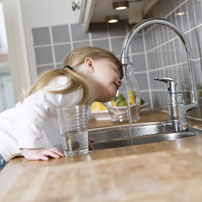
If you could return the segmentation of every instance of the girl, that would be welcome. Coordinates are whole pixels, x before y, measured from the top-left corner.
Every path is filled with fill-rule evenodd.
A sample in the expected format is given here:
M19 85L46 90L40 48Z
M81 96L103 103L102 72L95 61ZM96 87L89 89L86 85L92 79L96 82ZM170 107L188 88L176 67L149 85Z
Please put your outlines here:
M61 107L85 104L85 105L89 105L94 101L107 102L114 98L118 89L122 83L121 79L123 75L122 66L120 62L112 53L102 49L94 47L83 47L73 51L64 59L64 65L62 69L56 69L46 72L40 76L28 92L24 96L21 101L15 107L5 111L0 114L0 170L5 166L8 161L16 156L22 156L29 160L48 160L50 157L55 158L59 158L63 156L62 151L58 148L62 148L61 143L59 129L57 123L56 107ZM90 149L93 149L92 142L96 141L90 138L89 138L89 145Z

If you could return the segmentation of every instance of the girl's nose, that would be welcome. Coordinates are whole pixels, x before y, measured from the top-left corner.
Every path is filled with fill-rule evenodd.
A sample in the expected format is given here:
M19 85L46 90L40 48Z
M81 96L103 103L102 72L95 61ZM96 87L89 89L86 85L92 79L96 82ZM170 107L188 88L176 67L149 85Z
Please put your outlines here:
M123 82L122 81L121 79L118 79L117 84L118 82L119 88L121 86Z

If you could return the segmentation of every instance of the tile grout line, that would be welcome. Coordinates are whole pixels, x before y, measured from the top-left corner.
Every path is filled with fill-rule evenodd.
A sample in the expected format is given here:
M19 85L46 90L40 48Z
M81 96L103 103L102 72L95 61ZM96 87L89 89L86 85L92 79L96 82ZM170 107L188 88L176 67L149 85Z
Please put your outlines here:
M90 46L94 45L92 43L92 35L90 31L89 34L88 32L89 38Z
M107 31L107 35L109 46L109 51L113 52L112 51L112 47L111 40L111 36L109 31L109 27L108 23L106 23Z
M145 39L145 31L143 30L142 34L143 32L143 45L145 53L145 59L146 67L147 73L146 71L148 83L149 95L149 97L152 110L153 108L153 103L151 91L151 86L149 73L148 64L148 60L146 48Z
M52 32L52 28L50 25L49 27L50 38L51 44L51 48L53 59L53 61L54 69L58 68L56 66L56 58L54 49L53 36Z
M70 41L71 50L73 50L73 40L72 33L71 24L68 24L68 29L69 33Z
M169 13L164 16L163 18L167 18L169 16L179 8L189 0L187 0L185 1L179 5ZM157 25L154 25L146 31L146 33L155 27Z

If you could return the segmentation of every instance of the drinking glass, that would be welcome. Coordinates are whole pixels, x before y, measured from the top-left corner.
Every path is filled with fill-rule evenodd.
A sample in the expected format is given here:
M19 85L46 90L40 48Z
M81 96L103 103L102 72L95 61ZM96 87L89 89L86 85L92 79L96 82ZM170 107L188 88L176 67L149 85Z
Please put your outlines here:
M57 114L59 127L62 139L62 145L65 157L66 156L73 156L83 154L87 154L88 152L88 136L87 115L87 109L86 105L76 105L71 107L59 108L57 110Z

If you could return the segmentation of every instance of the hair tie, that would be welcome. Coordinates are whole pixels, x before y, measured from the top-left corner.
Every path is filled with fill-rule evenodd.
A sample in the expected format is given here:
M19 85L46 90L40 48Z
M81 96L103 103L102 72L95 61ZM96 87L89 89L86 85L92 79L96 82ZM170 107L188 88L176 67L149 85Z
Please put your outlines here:
M71 66L67 65L62 68L67 68L73 71L73 68Z

